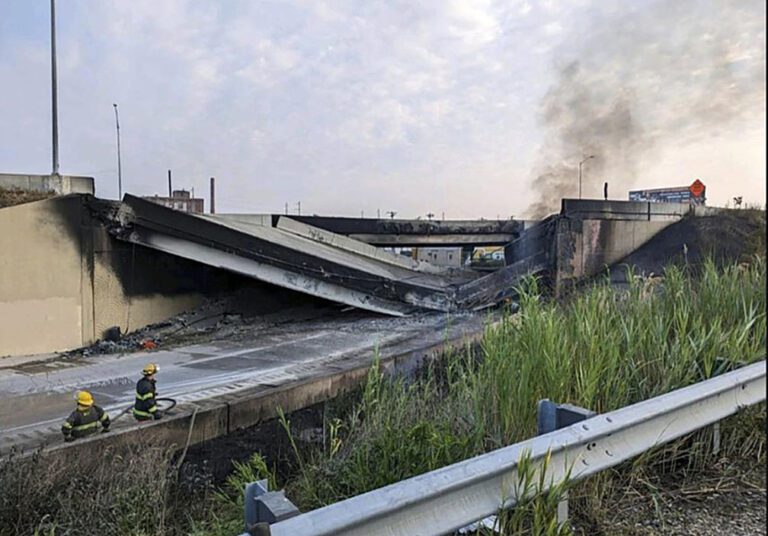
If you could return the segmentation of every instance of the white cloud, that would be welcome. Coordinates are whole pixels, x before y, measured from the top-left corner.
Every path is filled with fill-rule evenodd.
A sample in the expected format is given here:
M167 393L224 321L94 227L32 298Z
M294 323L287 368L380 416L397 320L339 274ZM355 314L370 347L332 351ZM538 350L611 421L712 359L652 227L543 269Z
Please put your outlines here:
M552 82L552 51L598 19L625 7L603 3L484 0L361 2L356 0L261 2L246 0L203 2L191 0L70 0L59 8L60 93L63 170L75 173L114 169L114 101L121 107L124 185L139 194L163 191L165 169L172 168L179 184L203 190L208 176L218 176L221 210L281 210L285 202L300 199L310 212L372 214L377 208L398 210L404 216L443 211L454 217L520 213L528 201L528 172L541 134L537 124L539 102ZM0 87L0 170L45 171L49 167L47 40L32 45L26 38L0 36L16 45L0 47L0 79L17 81ZM725 68L738 73L741 61L763 54L749 36L735 32ZM97 174L98 192L109 197L116 195L114 171ZM645 98L669 90L663 78L644 81L641 88ZM643 67L643 58L628 58L624 69ZM595 62L600 62L600 52L588 51Z

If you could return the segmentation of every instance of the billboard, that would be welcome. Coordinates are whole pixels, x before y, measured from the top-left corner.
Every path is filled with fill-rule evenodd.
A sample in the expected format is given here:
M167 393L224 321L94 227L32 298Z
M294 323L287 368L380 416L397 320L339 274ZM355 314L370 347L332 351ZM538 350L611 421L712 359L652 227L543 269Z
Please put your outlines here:
M706 200L706 187L701 181L697 179L689 186L630 191L629 196L629 201L640 201L670 203L682 203L704 205Z

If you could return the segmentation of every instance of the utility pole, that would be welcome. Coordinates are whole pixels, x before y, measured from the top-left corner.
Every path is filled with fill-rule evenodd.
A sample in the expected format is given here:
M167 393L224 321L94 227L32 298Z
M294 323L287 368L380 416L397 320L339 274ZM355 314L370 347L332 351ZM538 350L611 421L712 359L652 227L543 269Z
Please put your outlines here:
M118 105L115 103L113 103L115 114L116 123L117 143L117 154L118 176L118 199L122 199L122 190L121 167L121 160L120 137L120 130L118 109Z
M590 155L582 159L579 163L579 199L583 198L582 197L582 168L583 164L588 160L596 157L594 155Z
M286 201L285 206L285 214L288 215L288 204Z
M51 84L52 106L52 175L59 175L59 158L58 135L58 117L57 94L57 79L56 56L55 10L55 0L51 0L50 4L51 24Z
M301 203L299 200L297 203L297 214L300 215L301 215Z
M380 209L377 209L377 219L380 219L381 217L380 213Z
M168 177L168 197L171 198L172 196L172 173L171 169L168 169L167 173Z

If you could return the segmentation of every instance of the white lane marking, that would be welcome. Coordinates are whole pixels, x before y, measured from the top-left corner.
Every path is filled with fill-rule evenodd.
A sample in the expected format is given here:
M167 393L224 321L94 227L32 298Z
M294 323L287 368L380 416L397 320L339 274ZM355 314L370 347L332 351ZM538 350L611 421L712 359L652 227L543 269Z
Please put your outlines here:
M306 360L270 368L243 372L232 372L188 380L184 382L176 382L168 387L172 389L169 394L162 392L159 397L165 396L176 399L178 403L184 402L189 403L239 391L261 385L280 385L289 381L296 381L300 376L295 373L310 372L319 364L328 364L353 352L364 349L355 347L345 349ZM42 428L63 421L61 417L0 430L4 433L10 433L15 431ZM373 351L376 346L408 338L402 334L394 334L388 337L381 337L376 344L369 348ZM132 399L128 399L120 403L114 403L103 407L108 412L125 409ZM205 383L209 387L201 391L188 392L189 388ZM226 354L229 358L234 354L239 355L255 350L251 348ZM307 340L321 337L329 333L324 332L309 336L300 340ZM218 385L211 385L211 381L222 380ZM112 382L120 381L122 378L112 378ZM280 344L290 344L291 340ZM213 359L221 358L225 356L218 356ZM291 342L300 342L295 340Z
M174 371L201 363L223 359L285 346L295 345L334 334L330 331L324 330L304 337L258 346L254 346L199 359L193 359L190 354L181 349L175 353L169 351L158 359L150 354L132 354L122 360L122 365L128 365L130 361L154 359L161 367L161 374L164 363L168 371ZM23 379L32 385L21 395L45 392L60 393L76 389L100 379L104 379L103 369L114 370L116 362L112 361L108 363L94 363L80 368L72 367L56 372L68 376L76 370L81 374L76 378L48 378L54 373L48 371L34 375L23 375ZM127 376L109 378L99 385L108 385L116 383L131 383L131 379ZM174 362L168 363L171 358ZM211 376L205 378L206 382Z

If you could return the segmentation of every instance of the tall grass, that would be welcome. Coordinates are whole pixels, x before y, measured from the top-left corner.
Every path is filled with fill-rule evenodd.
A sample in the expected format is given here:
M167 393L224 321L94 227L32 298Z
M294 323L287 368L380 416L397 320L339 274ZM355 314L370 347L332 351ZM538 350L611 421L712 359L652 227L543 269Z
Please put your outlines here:
M663 279L634 279L627 290L618 290L606 284L595 285L563 305L543 301L538 294L535 281L525 285L521 292L521 313L489 329L483 344L483 361L470 377L469 391L473 402L473 413L481 422L487 434L503 444L518 441L535 433L536 400L546 398L577 404L603 413L708 378L725 370L766 357L765 261L757 257L753 263L729 266L719 271L711 261L695 277L680 267L671 266Z
M349 414L328 424L334 445L303 455L298 476L285 483L288 495L304 510L334 502L536 435L536 402L544 397L605 412L691 384L766 356L766 274L764 258L754 258L751 263L720 267L709 261L694 272L684 267L669 267L663 279L634 278L626 290L600 282L562 303L542 299L535 280L528 281L520 290L520 312L488 327L479 353L465 352L429 366L419 381L387 380L373 366L360 401ZM733 419L723 427L725 454L763 458L765 443L765 411L754 411ZM671 465L683 459L690 469L698 467L712 455L706 431L655 450L636 461L633 468ZM608 485L609 476L604 476L590 492L598 496Z
M104 534L231 534L242 526L242 484L264 477L286 490L287 496L304 511L328 504L534 436L536 432L536 402L543 397L605 412L699 381L766 356L766 267L764 257L755 257L749 263L720 267L709 261L696 270L669 266L663 279L634 278L624 290L600 282L560 304L541 297L536 280L528 280L520 290L520 311L487 327L480 349L467 349L429 364L415 382L384 377L375 363L356 402L327 416L323 446L308 448L293 441L294 430L287 416L281 420L292 441L296 464L282 481L258 454L236 468L224 489L209 499L204 512L181 508L195 518L167 514L174 495L165 487L169 456L161 450L152 451L154 459L132 470L106 455L97 457L105 468L78 476L57 467L44 469L0 464L0 533L88 533L94 527ZM599 512L602 499L615 490L620 479L639 471L697 470L713 458L709 431L703 431L649 452L616 471L601 473L573 493L581 507ZM724 423L721 455L763 461L765 454L765 406L735 416ZM568 529L555 523L555 508L565 486L549 494L533 498L498 518L507 534L566 534ZM529 470L525 486L534 486L541 475Z
M84 450L81 456L52 460L40 457L39 453L22 459L11 454L0 462L0 535L4 536L33 534L46 535L104 534L141 535L164 534L174 523L173 516L169 514L173 484L172 451L166 447L142 443L124 449Z

